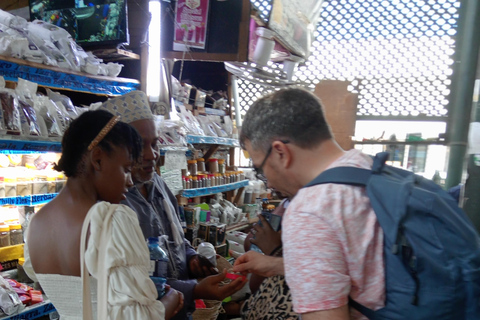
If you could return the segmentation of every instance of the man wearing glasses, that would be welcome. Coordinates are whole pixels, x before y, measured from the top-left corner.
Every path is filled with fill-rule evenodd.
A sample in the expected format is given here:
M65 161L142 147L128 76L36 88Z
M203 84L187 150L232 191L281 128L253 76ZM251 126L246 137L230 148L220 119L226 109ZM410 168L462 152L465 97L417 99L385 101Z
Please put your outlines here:
M241 146L248 151L255 166L257 176L267 180L268 186L293 199L284 216L282 223L283 258L266 256L250 251L236 260L234 272L251 272L266 276L284 274L292 293L294 310L302 315L303 320L342 319L365 319L362 315L348 307L349 297L367 307L376 310L384 306L385 294L385 283L383 253L383 234L369 201L364 188L339 184L325 184L302 188L326 169L339 166L349 166L371 168L372 160L357 150L344 151L336 143L324 116L320 100L309 91L299 88L286 88L263 97L251 106L245 117L240 137Z

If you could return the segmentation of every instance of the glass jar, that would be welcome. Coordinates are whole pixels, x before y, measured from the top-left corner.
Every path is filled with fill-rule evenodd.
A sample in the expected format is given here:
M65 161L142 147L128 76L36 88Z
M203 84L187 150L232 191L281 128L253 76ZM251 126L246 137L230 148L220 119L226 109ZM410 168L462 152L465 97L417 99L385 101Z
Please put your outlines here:
M197 160L196 158L197 164L197 168L199 172L206 172L205 163L205 162L204 158L198 158Z
M47 179L47 193L51 194L52 193L56 193L56 181L55 177L52 176L48 176Z
M191 180L192 181L190 177L186 177L186 189L190 189L192 188L191 184Z
M198 176L197 174L197 188L203 188L203 175L199 174Z
M218 171L219 173L224 174L226 170L226 168L225 159L218 159Z
M17 178L16 189L16 195L19 196L24 196L31 195L32 193L32 184L30 180L28 178L24 177L19 177Z
M198 172L197 161L195 160L189 160L187 161L188 167L188 169L190 173L190 175L195 176L196 176Z
M212 173L218 173L219 171L218 163L218 159L216 158L211 158L207 161L209 161L209 171Z
M65 179L63 174L59 174L56 178L56 186L55 190L57 193L60 192L63 187L65 183Z
M0 247L3 247L10 246L10 229L8 225L0 225Z
M48 193L48 189L47 178L46 176L36 176L33 183L33 189L32 194L44 194ZM18 186L17 184L17 188L18 190Z
M10 236L10 245L15 245L22 244L23 242L23 235L22 226L18 223L16 224L12 224L9 226Z
M186 189L186 177L184 176L182 176L182 188L185 189Z
M4 198L5 196L5 186L4 177L0 177L0 198Z
M17 189L16 178L12 178L8 177L10 178L5 178L5 197L16 197L17 195Z

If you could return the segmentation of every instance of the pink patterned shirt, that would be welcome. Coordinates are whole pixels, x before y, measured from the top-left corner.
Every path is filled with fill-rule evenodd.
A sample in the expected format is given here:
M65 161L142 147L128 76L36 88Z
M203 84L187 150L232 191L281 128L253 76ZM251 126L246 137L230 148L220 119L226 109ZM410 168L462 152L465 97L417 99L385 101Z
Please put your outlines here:
M294 310L299 313L305 313L336 308L347 304L349 295L357 302L375 310L384 306L385 294L384 262L383 255L383 232L378 223L364 188L338 184L323 184L299 190L286 211L282 224L282 237L285 263L286 279L292 293ZM349 150L329 167L348 166L371 168L372 159L357 150ZM352 309L352 319L367 319Z

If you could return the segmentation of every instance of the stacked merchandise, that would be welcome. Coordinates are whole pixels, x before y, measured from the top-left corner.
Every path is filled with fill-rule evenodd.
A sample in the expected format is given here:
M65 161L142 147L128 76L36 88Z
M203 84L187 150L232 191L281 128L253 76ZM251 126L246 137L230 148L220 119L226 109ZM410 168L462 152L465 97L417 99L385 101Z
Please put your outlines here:
M23 79L19 79L16 89L9 89L4 87L5 83L0 75L0 135L11 135L49 137L61 137L63 133L73 119L87 109L74 106L71 100L66 96L47 89L47 96L41 95L37 95L37 84Z
M64 29L40 20L29 22L22 18L0 10L0 55L58 67L78 72L82 71L95 75L102 75L115 77L120 73L123 66L121 64L111 63L106 64L90 52L86 52L79 46L76 43L68 32Z

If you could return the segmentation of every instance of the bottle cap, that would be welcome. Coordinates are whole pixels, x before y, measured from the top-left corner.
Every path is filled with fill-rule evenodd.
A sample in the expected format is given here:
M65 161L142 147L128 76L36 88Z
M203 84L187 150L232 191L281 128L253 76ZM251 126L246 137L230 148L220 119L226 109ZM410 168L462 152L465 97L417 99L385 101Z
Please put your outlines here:
M158 243L159 241L158 237L149 237L148 240L149 243Z
M9 226L10 230L18 230L22 228L23 227L19 224L12 224L10 225Z

